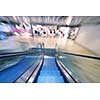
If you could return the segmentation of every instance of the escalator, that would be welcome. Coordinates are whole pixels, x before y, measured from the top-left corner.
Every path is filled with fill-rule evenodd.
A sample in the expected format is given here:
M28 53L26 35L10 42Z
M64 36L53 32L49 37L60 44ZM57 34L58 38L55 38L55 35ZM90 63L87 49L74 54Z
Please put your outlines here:
M8 54L0 55L1 60L5 58L9 59L8 58L10 57L15 58L17 56L18 58L22 57L20 61L17 63L4 69L1 71L0 72L0 82L3 83L13 83L11 82L18 83L64 83L75 82L73 78L69 73L64 66L64 65L61 64L59 60L56 56L56 51L55 49L51 49L50 47L50 49L46 48L41 49L33 48L33 49L27 52L18 53L14 53Z
M10 83L14 82L20 77L28 70L32 67L32 69L35 68L35 67L38 62L36 61L40 58L36 57L33 56L32 58L32 56L27 56L25 57L20 61L16 64L10 67L5 69L2 71L0 71L0 83Z
M34 70L38 65L41 59L41 56L39 52L38 51L36 52L32 52L29 51L25 52L21 52L11 53L1 54L0 57L0 83L11 83L15 82L20 83L18 82L22 83L26 83L27 80L31 75Z
M70 74L66 69L60 62L58 58L57 60L56 53L56 49L48 48L44 48L40 51L42 51L44 56L43 57L41 64L36 68L34 72L31 76L29 80L26 82L31 83L71 83L69 82L73 83L77 83L76 82Z
M59 69L58 68L55 57L45 56L44 57L44 61L41 69L37 78L36 83L65 83L65 81Z

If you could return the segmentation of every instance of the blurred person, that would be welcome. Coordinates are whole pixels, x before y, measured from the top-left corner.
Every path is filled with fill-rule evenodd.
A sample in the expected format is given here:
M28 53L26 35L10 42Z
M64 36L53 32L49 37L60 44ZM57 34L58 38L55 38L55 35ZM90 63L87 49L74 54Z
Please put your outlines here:
M61 31L60 30L62 37L61 35L62 39L64 37L64 33Z
M0 40L4 40L8 39L8 37L6 33L4 32L0 32Z

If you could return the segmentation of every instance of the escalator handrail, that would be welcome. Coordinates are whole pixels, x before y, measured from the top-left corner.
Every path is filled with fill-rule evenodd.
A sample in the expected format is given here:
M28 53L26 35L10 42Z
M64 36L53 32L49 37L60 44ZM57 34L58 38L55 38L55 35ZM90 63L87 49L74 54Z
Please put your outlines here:
M94 56L84 55L80 54L72 53L62 51L58 52L57 50L57 53L61 53L70 55L82 57L87 58L93 59L100 60L100 57Z
M59 65L61 71L61 69L64 75L68 79L70 78L71 80L73 80L74 83L81 83L81 81L76 79L73 77L72 73L65 66L61 61L56 58L57 63ZM67 76L65 74L67 74ZM67 76L69 76L67 77ZM68 77L70 77L68 78ZM64 73L65 72L65 73ZM71 83L72 83L72 82Z
M15 80L14 83L27 83L28 81L31 77L38 66L41 64L41 61L43 61L43 56L41 56L41 59L39 63L36 63L35 67L33 68L33 66L34 64L31 65L32 66ZM25 78L25 74L27 74L31 70L30 75L27 78ZM24 78L24 80L22 80ZM32 69L32 70L31 69Z
M35 51L36 50L32 50L33 48L29 48L31 49L25 51L19 52L8 52L0 54L0 58L10 57L15 56L25 55L30 54L34 54L37 52ZM43 48L43 44L39 43L40 47L40 48L35 48L34 49L38 50L37 51L38 52L40 52L40 50L38 51L39 50L37 49L42 49Z
M10 57L17 56L25 55L30 54L36 54L36 52L34 51L26 51L22 52L16 52L10 53L0 54L0 58Z
M37 78L40 70L44 61L44 56L42 56L42 58L40 62L37 66L37 68L36 66L30 77L28 78L27 83L35 83L35 81Z

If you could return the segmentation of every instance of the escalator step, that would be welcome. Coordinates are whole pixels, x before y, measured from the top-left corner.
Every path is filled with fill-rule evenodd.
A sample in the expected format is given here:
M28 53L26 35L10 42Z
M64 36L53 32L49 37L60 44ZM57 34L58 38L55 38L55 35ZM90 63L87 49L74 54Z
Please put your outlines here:
M51 72L49 71L55 72L59 72L59 70L57 69L41 69L41 71L46 72Z
M41 71L40 74L42 76L55 75L60 76L61 75L59 71Z
M48 66L48 68L44 67L42 67L42 70L46 70L44 69L49 70L58 70L58 68L54 67L49 68Z
M60 71L58 70L42 70L39 72L45 72L52 73L50 72L54 73L57 72L55 73L60 73Z
M64 80L62 76L57 77L59 76L39 76L37 80L37 83L64 83Z

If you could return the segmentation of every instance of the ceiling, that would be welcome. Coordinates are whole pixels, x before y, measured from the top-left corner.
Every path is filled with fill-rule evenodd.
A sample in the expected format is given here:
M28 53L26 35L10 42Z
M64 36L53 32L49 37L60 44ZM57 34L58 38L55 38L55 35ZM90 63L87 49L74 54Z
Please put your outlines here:
M37 24L41 24L41 23L46 25L50 24L48 25L66 25L66 23L68 19L69 16L0 16L0 20L3 21L11 22L18 23L24 23L22 22ZM95 24L100 24L100 16L72 16L72 19L70 24L68 25L80 25Z
M12 21L13 22L19 23L23 22L32 23L38 23L51 24L62 24L66 25L66 22L65 24L67 17L68 16L2 16L1 18L0 16L0 20Z
M74 16L71 22L71 25L75 25L78 24L82 25L95 24L100 24L100 16Z

